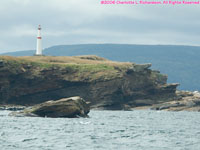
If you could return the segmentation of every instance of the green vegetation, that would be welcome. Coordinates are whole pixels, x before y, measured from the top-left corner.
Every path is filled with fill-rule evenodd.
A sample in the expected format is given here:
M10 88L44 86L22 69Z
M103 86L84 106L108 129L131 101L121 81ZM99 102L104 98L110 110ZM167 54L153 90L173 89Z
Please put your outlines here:
M131 64L132 63L120 63L114 62L95 56L91 56L69 57L60 57L42 56L38 57L34 56L26 57L16 57L4 56L0 56L0 60L4 60L3 61L10 72L15 73L17 73L22 70L23 71L29 69L33 76L34 75L39 75L37 71L48 70L58 70L57 73L65 72L69 75L66 77L70 79L68 80L77 80L75 81L84 80L90 81L99 80L109 80L118 77L122 77L120 76L124 73L122 72L128 68Z
M82 64L84 65L78 64L66 64L62 65L57 65L63 68L65 68L69 70L75 70L81 72L89 72L87 71L92 72L104 71L109 70L114 70L114 67L102 64L96 64L98 65L92 64Z

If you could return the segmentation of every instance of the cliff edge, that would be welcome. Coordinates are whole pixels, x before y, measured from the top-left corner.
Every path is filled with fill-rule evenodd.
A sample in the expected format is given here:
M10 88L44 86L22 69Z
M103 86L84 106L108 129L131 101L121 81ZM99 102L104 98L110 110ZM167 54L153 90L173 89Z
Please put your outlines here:
M158 71L150 70L151 64L142 64L115 62L96 56L75 56L71 57L65 56L61 57L45 56L28 56L20 57L0 56L0 105L9 104L13 104L29 106L51 100L56 100L68 97L79 96L90 102L91 108L96 109L103 109L118 110L127 109L140 106L147 106L172 101L178 99L179 97L176 92L176 88L179 84L167 84L167 76L162 74Z

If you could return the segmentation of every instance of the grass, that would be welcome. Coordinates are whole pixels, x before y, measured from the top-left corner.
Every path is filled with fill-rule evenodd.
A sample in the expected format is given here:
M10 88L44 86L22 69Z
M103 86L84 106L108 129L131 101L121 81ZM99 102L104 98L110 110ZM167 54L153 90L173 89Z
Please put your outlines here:
M75 67L75 68L79 66L85 66L83 67L87 69L91 68L96 69L96 67L100 69L113 69L113 67L120 68L126 68L131 66L133 64L131 63L117 62L111 61L100 57L94 56L90 56L73 56L72 57L66 56L28 56L18 57L4 56L0 56L0 60L3 60L9 63L16 64L27 64L35 66L44 67L44 68L48 67L57 66L63 66L70 65Z
M16 70L28 65L33 69L40 70L55 68L59 70L68 70L72 75L73 73L73 80L87 79L91 81L99 79L106 80L107 80L121 76L126 69L133 65L131 64L133 63L125 63L110 61L106 59L100 57L89 55L87 56L71 56L73 57L65 56L28 56L18 57L4 56L0 56L0 60L2 60L8 64L9 65L9 69L13 69Z

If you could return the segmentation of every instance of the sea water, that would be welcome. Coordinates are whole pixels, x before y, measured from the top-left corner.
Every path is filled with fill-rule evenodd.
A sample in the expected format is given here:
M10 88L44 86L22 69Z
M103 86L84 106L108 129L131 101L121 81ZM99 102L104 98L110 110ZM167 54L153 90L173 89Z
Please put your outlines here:
M89 114L90 118L48 118L14 117L8 116L9 112L7 111L0 111L0 150L200 150L200 112L169 112L161 111L139 110L135 111L91 111Z

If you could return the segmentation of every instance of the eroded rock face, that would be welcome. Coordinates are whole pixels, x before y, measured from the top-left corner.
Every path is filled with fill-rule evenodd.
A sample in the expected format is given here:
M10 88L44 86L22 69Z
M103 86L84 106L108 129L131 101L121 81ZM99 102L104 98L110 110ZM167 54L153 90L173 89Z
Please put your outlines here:
M89 105L81 98L77 96L75 97L65 98L55 101L49 101L30 107L32 108L27 108L24 110L20 112L15 112L11 113L11 115L16 116L22 116L41 117L49 117L56 118L60 117L65 118L86 117L87 117L90 110Z
M85 57L81 61L91 62L96 65L92 70L87 69L88 65L82 67L78 66L68 65L68 67L63 67L63 65L50 65L47 63L37 64L37 62L31 63L27 60L22 64L20 58L8 58L16 60L11 63L5 59L0 62L0 104L14 104L30 106L50 100L55 100L67 97L72 97L78 95L91 103L91 108L115 110L122 110L128 108L150 105L173 100L177 97L176 92L176 88L179 84L167 84L167 76L159 73L159 71L154 71L148 68L152 65L150 64L145 64L141 65L129 63L125 66L121 67L121 64L116 62L112 65L109 65L109 61L106 65L106 60L95 57L95 59L91 59L91 57ZM48 56L44 58L50 61L57 61L55 56L54 60ZM32 57L28 59L42 59L43 57ZM103 63L99 66L96 66L100 63ZM60 59L58 63L62 63ZM77 59L74 56L73 59Z

